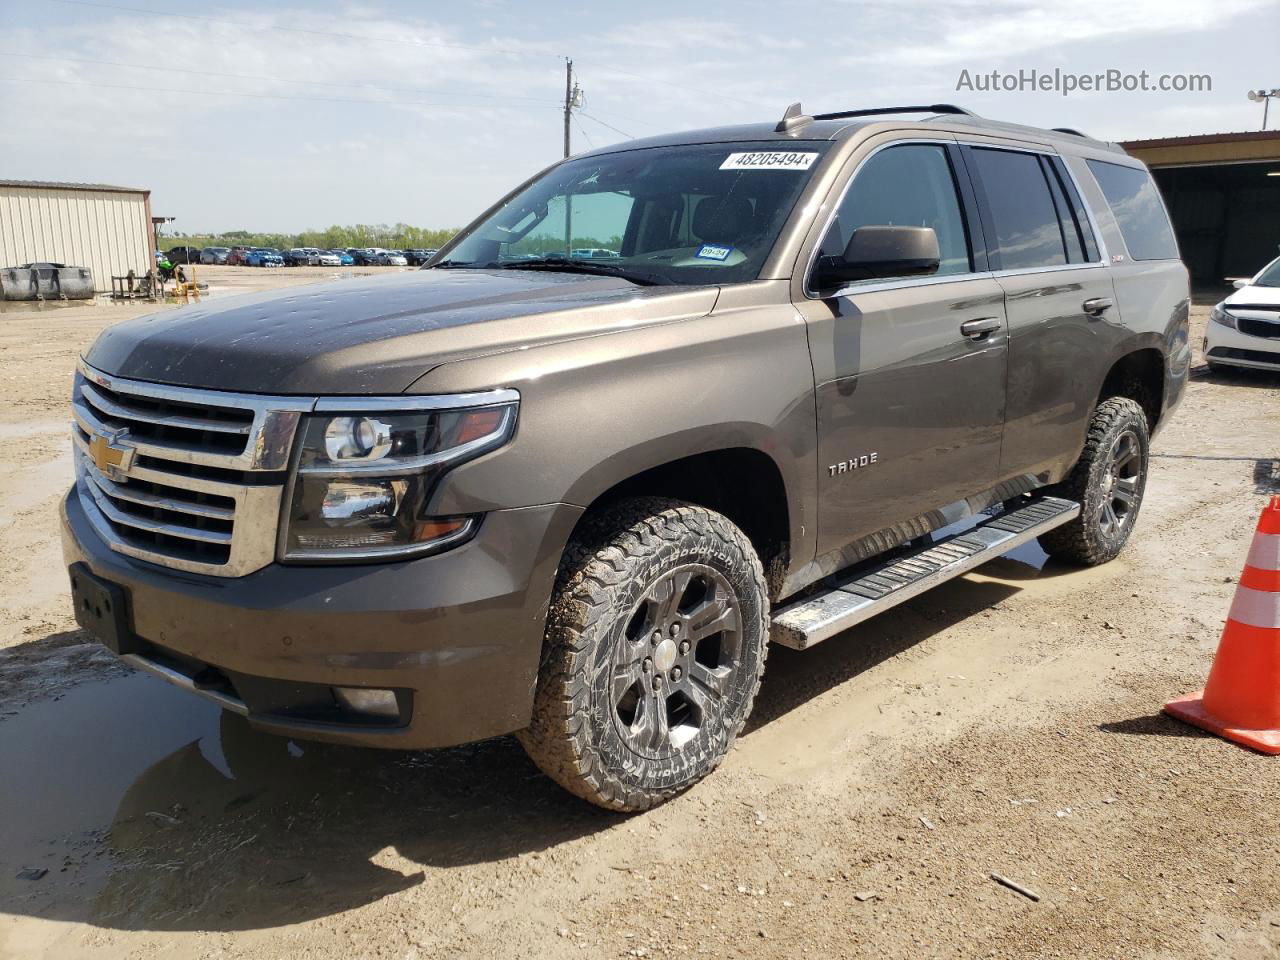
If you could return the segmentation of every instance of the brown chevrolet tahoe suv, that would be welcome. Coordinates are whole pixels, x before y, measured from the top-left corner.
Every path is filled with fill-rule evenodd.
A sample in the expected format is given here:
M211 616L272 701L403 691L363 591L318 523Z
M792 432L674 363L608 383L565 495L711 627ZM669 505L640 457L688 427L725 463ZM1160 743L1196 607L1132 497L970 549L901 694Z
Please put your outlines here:
M1113 559L1133 531L1145 491L1150 437L1177 405L1188 377L1188 283L1161 199L1142 163L1087 135L987 121L948 104L806 115L795 104L779 122L697 131L624 143L554 164L498 201L417 272L327 283L197 305L122 323L104 332L79 364L73 399L77 481L63 504L64 546L78 620L125 659L282 735L392 748L438 747L514 732L543 771L580 796L613 810L643 810L687 788L718 765L744 724L763 675L768 641L803 649L1035 537L1052 556L1087 565Z

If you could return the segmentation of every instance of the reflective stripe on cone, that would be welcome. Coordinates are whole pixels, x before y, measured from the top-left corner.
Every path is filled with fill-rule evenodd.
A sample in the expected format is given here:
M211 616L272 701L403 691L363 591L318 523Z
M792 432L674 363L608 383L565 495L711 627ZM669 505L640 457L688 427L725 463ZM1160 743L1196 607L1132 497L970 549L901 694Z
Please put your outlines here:
M1253 589L1242 584L1238 586L1228 617L1238 623L1261 628L1280 629L1280 593Z
M1247 566L1268 571L1280 571L1280 534L1257 533L1255 536L1246 561Z

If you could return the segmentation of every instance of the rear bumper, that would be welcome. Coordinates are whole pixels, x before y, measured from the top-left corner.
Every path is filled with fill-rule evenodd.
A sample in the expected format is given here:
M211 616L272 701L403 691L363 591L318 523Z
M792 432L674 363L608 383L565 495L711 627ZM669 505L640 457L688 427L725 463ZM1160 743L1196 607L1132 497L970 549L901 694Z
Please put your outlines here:
M529 723L547 606L562 550L582 509L558 504L489 513L474 540L448 553L395 564L336 566L270 566L245 577L229 579L183 573L115 554L98 538L74 495L62 505L62 538L65 563L86 563L93 574L127 589L134 649L126 659L247 715L252 726L284 735L367 746L417 749L458 744L516 731ZM401 719L376 723L337 710L330 691L333 686L393 689L400 694Z

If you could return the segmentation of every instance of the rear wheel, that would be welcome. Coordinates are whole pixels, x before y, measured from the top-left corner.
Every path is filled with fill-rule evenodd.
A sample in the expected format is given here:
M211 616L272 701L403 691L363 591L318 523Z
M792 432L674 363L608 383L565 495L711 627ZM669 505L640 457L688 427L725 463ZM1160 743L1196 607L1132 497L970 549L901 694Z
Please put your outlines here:
M763 569L748 539L728 519L709 510L666 500L632 500L587 520L568 548L549 614L545 649L530 728L517 735L536 765L566 789L602 807L626 812L648 809L694 784L720 764L748 716L763 673L768 632L768 604Z
M1149 459L1149 431L1145 412L1135 401L1125 398L1111 398L1098 405L1090 424L1084 451L1068 477L1053 493L1081 503L1082 511L1076 519L1041 536L1038 541L1050 556L1087 565L1097 565L1114 559L1125 545L1136 522L1145 492Z

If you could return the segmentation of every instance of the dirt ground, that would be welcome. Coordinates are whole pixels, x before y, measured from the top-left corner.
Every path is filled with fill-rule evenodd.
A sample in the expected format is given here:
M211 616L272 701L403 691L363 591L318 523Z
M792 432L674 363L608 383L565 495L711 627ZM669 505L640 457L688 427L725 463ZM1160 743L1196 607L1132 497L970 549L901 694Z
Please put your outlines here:
M292 743L256 734L210 705L119 665L86 641L69 614L55 508L70 475L66 404L75 357L102 328L139 310L105 306L0 314L0 531L0 956L220 958L836 957L1255 958L1280 956L1280 764L1162 718L1162 701L1202 686L1264 496L1280 490L1280 377L1246 373L1209 376L1199 361L1185 402L1159 440L1136 538L1117 562L1087 572L1056 565L1030 546L805 653L776 649L749 727L718 774L672 803L636 818L605 814L563 793L539 775L509 737L440 752L406 755ZM214 292L315 280L350 270L205 270ZM1037 903L991 881L993 871L1036 891ZM1196 307L1193 340L1198 344L1208 308Z

